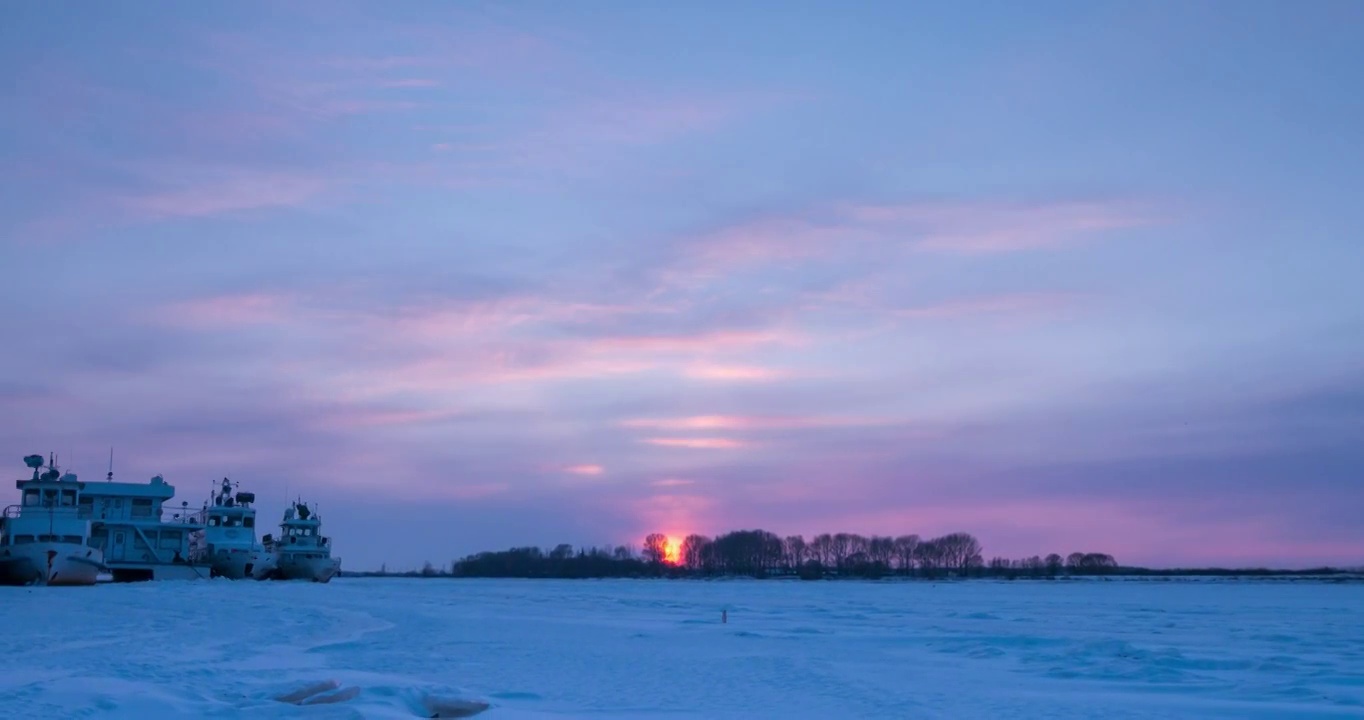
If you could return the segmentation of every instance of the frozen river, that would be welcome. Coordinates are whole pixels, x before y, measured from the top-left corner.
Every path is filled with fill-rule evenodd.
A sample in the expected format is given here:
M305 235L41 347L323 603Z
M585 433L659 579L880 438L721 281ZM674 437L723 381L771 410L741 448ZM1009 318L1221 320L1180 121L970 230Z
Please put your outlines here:
M428 693L490 702L480 719L592 717L629 718L1192 718L1364 717L1364 583L1185 581L892 583L753 581L576 581L340 579L328 585L215 581L150 583L84 588L0 588L0 716L7 718L121 717L134 718L215 717L412 718ZM346 703L299 707L270 699L281 692L326 679L359 689Z

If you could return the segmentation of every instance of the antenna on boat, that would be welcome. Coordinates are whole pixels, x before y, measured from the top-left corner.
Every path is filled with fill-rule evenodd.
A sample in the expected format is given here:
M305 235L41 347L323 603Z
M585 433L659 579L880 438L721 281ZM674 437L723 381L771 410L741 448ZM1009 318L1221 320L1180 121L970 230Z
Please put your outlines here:
M111 444L109 459L108 471L106 477L106 482L111 482L113 477L113 447Z

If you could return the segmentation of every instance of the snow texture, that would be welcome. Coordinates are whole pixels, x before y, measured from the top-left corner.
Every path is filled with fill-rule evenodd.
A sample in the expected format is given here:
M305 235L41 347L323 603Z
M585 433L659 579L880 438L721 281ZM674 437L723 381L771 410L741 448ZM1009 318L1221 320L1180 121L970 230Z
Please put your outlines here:
M0 588L5 628L0 640L0 714L7 718L149 717L427 718L440 701L481 710L479 720L542 718L1282 718L1364 717L1364 583L1212 581L824 582L776 581L553 581L341 578L328 585L215 580L60 588ZM276 699L320 690L340 694L312 703Z

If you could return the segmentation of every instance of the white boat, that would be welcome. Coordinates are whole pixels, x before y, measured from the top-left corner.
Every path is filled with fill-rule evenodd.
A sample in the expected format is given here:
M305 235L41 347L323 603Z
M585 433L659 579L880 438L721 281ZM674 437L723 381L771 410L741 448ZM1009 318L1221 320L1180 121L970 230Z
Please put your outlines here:
M94 585L100 572L105 569L103 552L92 539L92 528L88 505L81 503L84 484L72 473L61 474L53 459L49 459L45 471L42 455L30 455L25 458L26 465L34 471L32 479L16 481L16 486L21 492L21 504L6 508L0 520L0 585Z
M263 539L267 548L274 555L274 567L271 578L289 580L310 580L316 582L326 583L340 571L341 558L331 556L331 539L322 535L320 518L305 503L296 502L286 510L281 525L281 536L277 541L268 534Z
M253 492L233 492L232 482L224 478L218 491L203 511L204 529L196 533L194 559L209 565L212 576L234 579L254 578L259 580L269 575L274 565L274 558L256 539L256 510L252 505L256 500Z
M91 519L91 544L104 550L104 562L114 582L208 578L211 571L207 563L199 562L193 540L204 528L202 512L191 512L186 501L178 508L171 507L168 519L163 504L175 496L175 489L158 474L145 483L114 482L111 469L104 482L84 482L80 498L82 515L88 513Z

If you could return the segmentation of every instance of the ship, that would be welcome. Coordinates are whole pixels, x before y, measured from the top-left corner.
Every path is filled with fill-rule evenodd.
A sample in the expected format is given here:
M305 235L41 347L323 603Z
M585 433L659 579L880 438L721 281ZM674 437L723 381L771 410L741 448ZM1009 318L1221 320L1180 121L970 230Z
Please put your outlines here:
M165 508L164 504L175 496L175 489L159 473L145 483L113 482L112 466L104 482L86 482L80 492L81 514L88 513L91 519L91 545L103 549L105 565L114 582L208 578L211 572L209 564L198 559L202 554L194 545L195 539L205 527L203 511L190 511L188 502L182 501L179 508Z
M252 506L256 499L254 493L242 491L234 492L233 484L225 477L218 490L202 511L205 527L195 535L195 560L210 565L210 576L234 579L254 578L258 580L269 575L274 566L274 557L257 541L256 530L257 510Z
M321 534L321 518L305 503L296 500L290 508L286 509L280 527L281 536L277 540L267 534L263 539L266 547L274 557L274 567L270 573L271 579L294 580L310 580L314 582L327 583L340 571L341 558L331 555L331 540Z
M0 518L0 585L94 585L104 567L104 554L92 535L91 506L84 489L87 485L74 474L61 472L51 455L45 465L42 455L28 455L23 461L33 472L32 478L15 481L20 494L20 504L7 507Z

